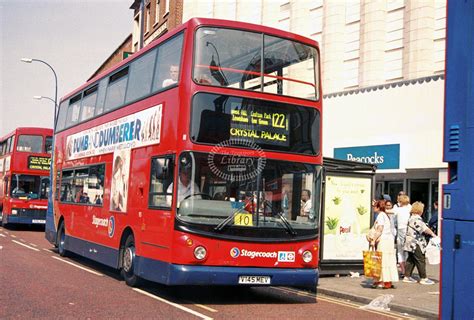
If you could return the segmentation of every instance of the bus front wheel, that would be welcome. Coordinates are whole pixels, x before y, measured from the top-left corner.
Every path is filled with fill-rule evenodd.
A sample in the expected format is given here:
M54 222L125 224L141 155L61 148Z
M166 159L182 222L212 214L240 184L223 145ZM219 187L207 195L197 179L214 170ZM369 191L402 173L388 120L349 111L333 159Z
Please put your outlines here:
M64 222L61 222L60 226L58 230L57 240L57 244L58 252L61 257L65 257L67 255L67 251L65 247L65 233Z
M127 285L134 287L138 286L140 282L140 278L134 274L134 269L136 262L135 246L134 239L133 235L129 235L127 238L123 247L121 257L122 257L121 266L121 274Z

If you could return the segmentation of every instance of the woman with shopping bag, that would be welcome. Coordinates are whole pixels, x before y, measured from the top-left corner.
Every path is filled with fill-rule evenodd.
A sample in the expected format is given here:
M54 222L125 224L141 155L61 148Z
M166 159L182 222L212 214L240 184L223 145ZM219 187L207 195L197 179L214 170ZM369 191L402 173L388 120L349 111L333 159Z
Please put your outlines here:
M378 200L374 206L374 210L378 212L377 220L375 221L376 227L376 231L379 235L378 245L377 240L371 239L369 242L369 247L376 248L377 251L381 252L382 256L381 261L381 270L379 279L374 279L373 288L382 288L386 289L390 288L394 288L393 282L399 282L398 272L396 264L396 253L394 244L395 238L395 229L390 214L385 213L385 200Z

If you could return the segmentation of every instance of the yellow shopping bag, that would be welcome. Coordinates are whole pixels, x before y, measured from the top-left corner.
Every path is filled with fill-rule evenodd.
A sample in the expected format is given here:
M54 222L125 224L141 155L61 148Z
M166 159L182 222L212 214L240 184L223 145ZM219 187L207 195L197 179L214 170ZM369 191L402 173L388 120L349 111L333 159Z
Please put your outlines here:
M379 279L381 275L382 263L382 252L378 251L370 250L366 250L368 251L363 251L364 267L364 273L366 277L369 277L377 280Z

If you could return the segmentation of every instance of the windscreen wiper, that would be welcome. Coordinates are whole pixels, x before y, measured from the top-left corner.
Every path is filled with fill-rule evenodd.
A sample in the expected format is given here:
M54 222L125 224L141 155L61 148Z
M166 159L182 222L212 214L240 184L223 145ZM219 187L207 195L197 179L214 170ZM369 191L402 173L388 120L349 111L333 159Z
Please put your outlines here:
M213 229L216 231L220 231L226 227L229 223L233 221L236 215L242 212L240 209L237 209L233 214L229 216L220 223Z
M273 215L277 215L280 219L287 230L291 235L296 236L297 234L297 233L291 225L288 220L282 213L275 210L272 207L268 201L264 201L266 207L267 205L270 209Z

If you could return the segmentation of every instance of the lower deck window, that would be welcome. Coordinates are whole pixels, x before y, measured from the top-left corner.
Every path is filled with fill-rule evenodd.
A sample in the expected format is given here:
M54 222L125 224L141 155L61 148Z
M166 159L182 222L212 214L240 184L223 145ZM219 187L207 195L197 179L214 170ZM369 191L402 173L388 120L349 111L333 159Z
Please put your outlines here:
M166 156L164 157L158 157L152 159L151 168L151 173L149 197L149 206L156 208L163 208L170 209L172 201L173 179L173 158L170 156Z
M60 201L64 203L75 203L93 205L102 205L103 201L105 169L105 164L104 164L87 167L63 170L62 175L60 193Z

